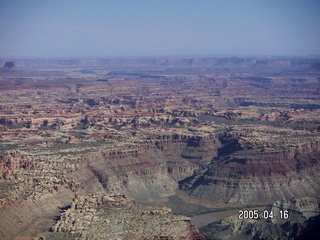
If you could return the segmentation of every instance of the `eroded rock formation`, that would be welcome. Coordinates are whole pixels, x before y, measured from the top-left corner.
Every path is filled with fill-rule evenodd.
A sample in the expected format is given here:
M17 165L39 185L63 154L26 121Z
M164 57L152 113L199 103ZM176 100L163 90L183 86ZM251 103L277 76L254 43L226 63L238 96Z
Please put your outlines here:
M13 70L17 68L15 64L15 62L11 61L8 61L7 63L6 61L4 65L0 70Z
M171 209L164 207L149 207L137 205L133 199L121 194L105 194L97 193L86 196L80 196L76 195L70 207L62 213L59 220L52 229L54 233L65 233L66 237L72 236L75 239L122 239L126 240L133 239L169 239L204 240L204 238L194 226L190 223L190 218L172 214ZM61 240L64 235L60 234Z

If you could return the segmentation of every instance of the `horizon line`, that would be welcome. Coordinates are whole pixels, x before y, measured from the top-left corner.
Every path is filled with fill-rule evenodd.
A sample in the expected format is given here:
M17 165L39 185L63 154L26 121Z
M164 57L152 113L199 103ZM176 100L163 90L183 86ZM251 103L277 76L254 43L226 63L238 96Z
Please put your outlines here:
M318 54L189 54L163 55L116 55L94 56L38 56L0 56L0 60L9 59L17 59L15 60L22 59L68 59L77 60L92 59L90 60L97 59L95 60L102 59L140 59L163 58L233 58L231 57L238 58L252 58L259 57L257 58L289 57L299 57L304 58L302 57L309 58L311 57L316 58L320 58L320 53Z

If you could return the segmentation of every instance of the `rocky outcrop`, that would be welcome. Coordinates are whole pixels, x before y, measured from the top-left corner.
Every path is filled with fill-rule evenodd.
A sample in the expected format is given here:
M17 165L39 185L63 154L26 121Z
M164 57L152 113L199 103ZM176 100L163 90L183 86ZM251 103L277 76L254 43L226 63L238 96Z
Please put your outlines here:
M194 226L190 223L190 218L172 214L171 209L164 207L145 207L136 204L133 199L121 194L107 194L98 193L85 196L80 196L76 195L70 207L62 213L59 220L51 230L55 233L63 232L68 234L66 237L72 236L76 239L152 239L175 239L202 240L204 238Z
M14 70L18 68L16 67L15 62L11 61L7 61L9 62L5 62L4 66L1 68L0 69L1 70Z

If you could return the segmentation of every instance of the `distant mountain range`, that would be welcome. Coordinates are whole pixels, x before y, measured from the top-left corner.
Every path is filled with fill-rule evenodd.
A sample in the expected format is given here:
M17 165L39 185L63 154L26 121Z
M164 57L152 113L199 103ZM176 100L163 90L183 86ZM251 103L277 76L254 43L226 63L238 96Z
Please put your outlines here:
M11 60L0 60L4 66L3 68L11 68L15 66L15 64L25 66L41 66L45 65L76 66L129 66L145 67L149 66L168 67L252 67L256 68L263 67L303 67L301 68L310 67L314 67L319 70L320 58L294 57L283 57L273 58L267 57L263 58L257 57L247 57L243 58L237 57L155 57L153 58L113 58L81 59L66 58L60 59L42 59L38 58L34 59L15 59L14 62Z

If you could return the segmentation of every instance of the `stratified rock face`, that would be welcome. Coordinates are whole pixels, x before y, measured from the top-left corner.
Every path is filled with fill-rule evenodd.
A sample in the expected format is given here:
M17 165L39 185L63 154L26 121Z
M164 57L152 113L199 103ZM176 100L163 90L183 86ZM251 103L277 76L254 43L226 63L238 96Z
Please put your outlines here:
M215 139L213 135L202 135L195 136L168 132L157 136L149 136L149 139L145 143L121 149L108 151L104 151L86 156L83 161L86 163L86 167L94 174L105 189L120 192L126 193L140 202L147 202L151 200L156 200L161 197L173 195L178 187L178 181L192 175L193 171L199 168L199 163L206 164L211 157L216 155L217 149L219 145L214 143ZM193 139L197 139L197 146L189 146L191 142L196 141Z
M320 224L319 220L320 214L320 200L316 198L302 198L300 199L292 199L289 201L277 201L269 205L265 210L274 214L273 219L239 219L238 216L233 216L220 221L220 223L210 224L205 228L206 234L210 234L210 227L213 231L215 236L220 239L277 239L282 240L305 239L319 239L320 235ZM284 211L287 215L283 218ZM282 216L280 213L282 210Z
M287 134L275 133L280 130L273 130L256 127L256 129L244 128L223 134L220 138L222 146L218 151L218 157L213 160L210 164L195 172L193 176L186 179L180 182L181 189L188 191L194 197L218 202L237 203L247 204L266 203L279 199L284 199L288 200L293 197L299 197L310 196L315 197L319 196L320 188L320 166L319 162L320 150L320 139L311 137L309 140L307 136L302 139L288 133Z
M145 207L136 204L133 199L121 194L103 194L98 193L85 196L76 196L71 205L71 207L61 214L60 219L51 230L55 233L64 232L66 237L72 236L76 239L124 239L122 240L147 239L153 240L160 239L169 239L204 240L204 238L194 226L190 223L190 218L172 214L171 209L164 207ZM64 235L59 235L62 240Z

